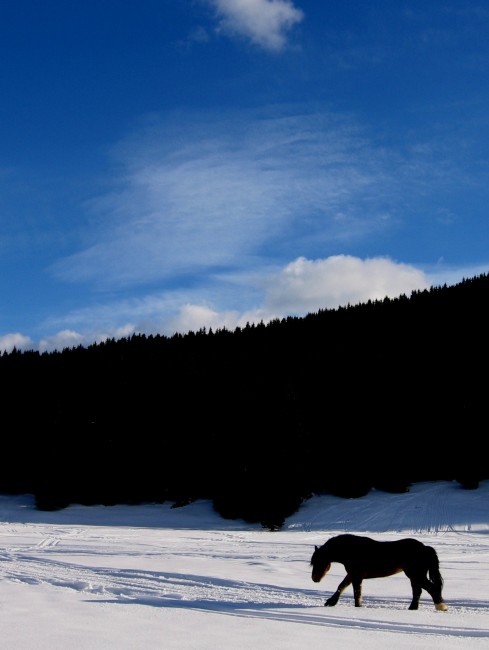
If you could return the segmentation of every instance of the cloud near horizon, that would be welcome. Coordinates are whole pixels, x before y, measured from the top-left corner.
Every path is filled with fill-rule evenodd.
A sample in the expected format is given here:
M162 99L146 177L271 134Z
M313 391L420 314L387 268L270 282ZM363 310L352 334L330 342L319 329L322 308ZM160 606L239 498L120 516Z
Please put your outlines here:
M387 258L373 258L364 260L348 255L336 255L325 259L310 260L300 257L288 265L273 279L268 288L265 301L266 308L272 313L276 311L281 314L303 314L323 308L329 308L392 297L410 293L415 289L429 289L429 281L423 272L409 265L395 262Z
M0 350L33 349L43 352L100 342L109 338L116 339L138 333L172 335L176 332L184 333L205 328L233 330L248 323L267 322L292 315L300 316L323 309L329 309L367 301L397 296L428 288L431 284L427 275L420 270L406 264L398 263L387 258L372 258L364 260L347 255L338 255L323 259L309 260L301 256L278 271L270 271L252 279L261 295L261 303L244 311L223 309L209 300L206 304L193 303L191 290L186 296L179 290L177 297L155 295L140 299L87 309L68 315L59 325L68 323L73 327L64 327L55 335L43 338L36 343L18 333L0 336ZM85 331L88 323L97 324L100 329L81 332L76 331L76 326ZM111 319L120 321L116 327L109 324ZM242 283L244 279L237 279L237 284ZM240 291L235 284L234 291Z

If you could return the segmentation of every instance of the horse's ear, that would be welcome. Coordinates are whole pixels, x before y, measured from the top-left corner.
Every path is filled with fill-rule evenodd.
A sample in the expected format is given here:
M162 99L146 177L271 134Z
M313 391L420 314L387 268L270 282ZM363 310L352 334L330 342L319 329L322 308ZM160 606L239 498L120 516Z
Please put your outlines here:
M315 550L317 551L319 548L319 546L315 545Z

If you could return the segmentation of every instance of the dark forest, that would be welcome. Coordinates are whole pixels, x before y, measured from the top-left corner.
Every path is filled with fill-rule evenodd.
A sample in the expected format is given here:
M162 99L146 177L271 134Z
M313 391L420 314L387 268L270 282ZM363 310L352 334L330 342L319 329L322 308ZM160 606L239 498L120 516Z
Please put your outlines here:
M61 509L72 503L113 505L118 503L171 502L177 507L199 498L210 499L222 517L246 519L275 530L312 494L329 493L346 498L360 498L373 489L402 492L418 481L458 480L461 489L475 489L489 474L483 443L487 401L488 342L486 328L489 298L489 275L482 275L456 284L344 307L227 330L203 330L168 337L141 335L47 353L14 350L0 355L0 380L3 399L2 434L3 457L0 492L12 494L34 493L38 509Z

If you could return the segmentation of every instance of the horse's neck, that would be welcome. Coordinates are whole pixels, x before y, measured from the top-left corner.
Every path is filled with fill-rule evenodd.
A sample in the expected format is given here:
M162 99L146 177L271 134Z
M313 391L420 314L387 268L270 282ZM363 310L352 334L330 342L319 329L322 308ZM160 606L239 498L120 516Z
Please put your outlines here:
M340 548L337 544L332 544L328 547L326 544L324 551L330 562L344 563L345 555L348 555L348 550Z
M344 564L346 560L345 559L344 554L343 554L339 551L336 552L328 555L330 563L331 562L335 562L339 563Z

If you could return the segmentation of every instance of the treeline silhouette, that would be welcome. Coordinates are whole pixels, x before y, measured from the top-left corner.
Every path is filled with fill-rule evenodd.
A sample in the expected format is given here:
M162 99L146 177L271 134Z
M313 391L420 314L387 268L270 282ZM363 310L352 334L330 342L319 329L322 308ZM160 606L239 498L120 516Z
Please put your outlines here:
M481 275L452 286L437 287L392 299L388 298L234 329L204 330L169 337L141 335L47 353L14 350L0 356L3 461L0 476L0 493L33 494L39 509L61 509L74 502L87 505L170 501L175 507L199 498L212 499L215 509L225 518L242 518L275 530L312 494L329 493L350 498L362 497L373 488L395 492L407 491L412 483L429 480L456 480L464 488L476 488L489 474L481 439L487 414L488 345L486 328L489 291L489 275Z

